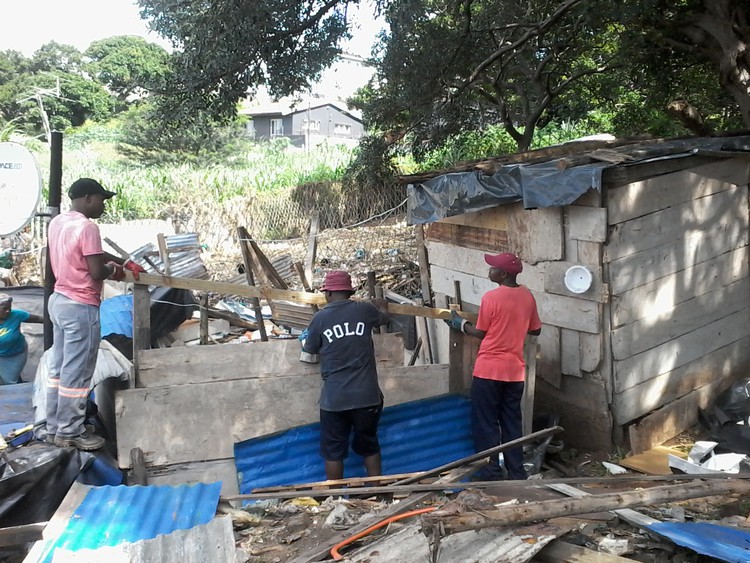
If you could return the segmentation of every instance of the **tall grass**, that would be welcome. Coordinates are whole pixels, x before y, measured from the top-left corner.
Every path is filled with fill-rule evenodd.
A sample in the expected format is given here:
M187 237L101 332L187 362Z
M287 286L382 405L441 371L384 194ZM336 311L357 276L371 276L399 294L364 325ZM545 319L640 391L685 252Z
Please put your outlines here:
M90 126L82 132L80 140L74 133L64 139L63 176L64 189L78 177L91 177L101 182L105 187L119 194L108 203L107 213L103 220L115 222L121 219L165 218L175 213L186 202L220 204L236 199L277 196L302 184L325 181L339 182L351 157L351 150L337 145L322 145L308 152L291 146L283 141L272 143L248 143L246 152L227 166L201 166L193 164L167 164L155 166L143 166L119 156L114 149L114 143L104 135L93 135ZM47 147L36 147L36 154L45 179L49 176L49 154Z

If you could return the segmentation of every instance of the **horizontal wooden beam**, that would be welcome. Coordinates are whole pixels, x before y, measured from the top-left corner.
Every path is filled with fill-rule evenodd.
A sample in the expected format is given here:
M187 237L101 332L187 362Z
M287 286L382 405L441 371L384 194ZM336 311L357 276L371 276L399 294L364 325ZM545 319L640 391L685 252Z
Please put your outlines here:
M266 286L252 286L206 280L163 275L145 274L140 274L139 279L135 280L129 271L125 281L142 285L150 285L239 296L249 298L262 298L268 301L277 300L290 301L296 303L316 305L326 305L324 294L299 291L278 289ZM393 314L441 319L451 319L451 311L447 309L431 308L411 305L389 303L389 312ZM475 323L477 314L459 312L462 317Z

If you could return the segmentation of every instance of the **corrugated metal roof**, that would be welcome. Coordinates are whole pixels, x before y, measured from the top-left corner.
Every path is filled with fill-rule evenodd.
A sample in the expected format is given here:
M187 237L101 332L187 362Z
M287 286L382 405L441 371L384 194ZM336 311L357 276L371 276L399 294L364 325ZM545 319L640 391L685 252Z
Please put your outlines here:
M175 486L114 486L92 487L71 516L65 529L46 553L43 561L51 561L55 549L62 548L71 551L117 545L124 542L135 542L210 522L214 516L218 505L221 483L204 484L199 483L193 485Z
M470 424L470 400L461 396L450 395L384 408L379 427L383 474L393 474L427 470L469 455L473 452ZM235 445L235 461L239 475L241 493L250 493L253 488L268 486L295 484L325 480L323 462L319 455L320 427L318 423L295 428L275 435L252 439ZM345 463L345 477L366 476L361 457L351 452Z
M197 233L174 234L164 238L169 254L170 271L172 276L186 277L198 279L206 279L210 276L200 256L201 248ZM157 273L152 266L144 260L144 256L148 256L151 262L163 273L164 266L156 246L150 243L134 251L131 256L150 273Z
M233 563L237 562L235 542L231 517L216 517L206 525L199 525L187 530L181 530L154 538L133 543L124 543L92 550L88 549L73 552L62 549L56 551L53 563L102 563L164 563L168 562L191 563Z
M744 563L750 561L750 532L743 529L702 522L679 523L673 522L659 522L645 527L651 531L672 541L678 545L688 548L698 553L724 561L735 563Z
M0 385L0 425L22 423L34 423L34 412L32 403L33 389L33 382L10 385ZM20 428L26 424L20 424Z

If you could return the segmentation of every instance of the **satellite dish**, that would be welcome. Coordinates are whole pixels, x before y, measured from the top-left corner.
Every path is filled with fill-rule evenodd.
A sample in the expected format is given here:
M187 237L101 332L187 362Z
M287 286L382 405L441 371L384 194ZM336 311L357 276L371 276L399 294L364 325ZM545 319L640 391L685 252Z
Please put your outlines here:
M6 237L14 234L25 228L36 214L40 199L42 188L42 176L36 161L31 152L20 144L11 142L0 142L0 210L0 237Z

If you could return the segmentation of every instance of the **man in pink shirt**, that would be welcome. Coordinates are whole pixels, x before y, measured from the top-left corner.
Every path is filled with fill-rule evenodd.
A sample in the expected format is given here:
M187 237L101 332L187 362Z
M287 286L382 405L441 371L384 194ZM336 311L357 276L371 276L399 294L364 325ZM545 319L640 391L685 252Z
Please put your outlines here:
M72 446L84 450L95 450L104 446L104 439L88 431L84 425L87 398L96 363L100 337L99 310L103 280L110 278L116 280L124 279L123 263L136 274L143 269L138 265L103 251L98 226L90 220L101 216L105 208L105 201L117 194L103 188L96 180L81 178L72 183L68 193L71 199L71 210L57 216L50 222L48 234L48 250L56 284L47 306L53 325L53 339L52 358L47 393L46 419L47 441L59 446Z
M522 263L518 257L510 253L504 253L497 255L485 255L485 260L490 266L488 277L499 287L488 292L482 297L476 327L456 315L447 323L454 329L482 340L474 367L471 393L472 403L472 429L475 451L479 452L519 438L522 434L521 400L523 395L525 375L525 364L523 358L524 342L527 334L538 335L541 331L541 324L533 295L527 288L518 284L515 277L522 272ZM521 446L502 452L508 479L527 479L523 465L523 450ZM499 456L493 456L488 465L482 468L474 478L478 480L492 480L504 478L499 462Z

